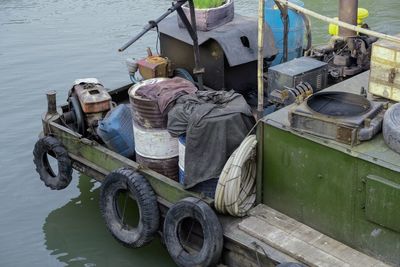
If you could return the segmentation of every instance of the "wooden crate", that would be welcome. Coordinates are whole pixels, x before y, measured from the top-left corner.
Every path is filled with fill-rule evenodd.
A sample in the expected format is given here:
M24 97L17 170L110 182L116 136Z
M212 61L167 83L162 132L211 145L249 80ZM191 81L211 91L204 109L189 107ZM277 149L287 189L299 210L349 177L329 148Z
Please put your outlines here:
M374 95L386 98L392 100L396 101L400 101L400 44L383 40L377 42L373 45L371 59L371 68L369 86L369 92Z

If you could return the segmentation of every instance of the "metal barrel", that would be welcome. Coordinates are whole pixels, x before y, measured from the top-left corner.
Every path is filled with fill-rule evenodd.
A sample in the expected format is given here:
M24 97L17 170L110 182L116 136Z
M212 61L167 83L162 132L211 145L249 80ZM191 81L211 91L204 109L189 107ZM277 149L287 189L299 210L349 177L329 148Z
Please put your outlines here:
M178 139L171 136L166 129L147 129L134 124L133 127L135 143L135 148L136 154L139 154L144 157L155 159L163 159L175 157L179 155L178 143Z
M179 158L178 145L178 139L171 136L166 129L146 129L134 123L133 127L134 133L135 145L136 159L138 163L144 166L168 177L174 180L178 181L178 174L179 170L178 163Z
M139 164L157 172L163 175L176 181L178 181L178 157L174 157L166 159L153 159L141 156L142 155L136 154L136 160Z
M136 91L140 88L145 85L153 84L168 79L166 78L156 78L154 79L150 79L133 85L129 91L129 95L130 101L132 108L132 113L134 122L138 125L144 128L153 129L165 129L167 126L167 116L161 113L157 102L143 97L136 94Z
M135 144L136 160L139 164L166 176L178 182L178 174L179 170L178 163L179 158L178 139L170 135L167 129L167 116L161 114L157 101L158 100L151 100L136 94L137 90L143 86L154 84L168 79L166 78L156 78L143 81L131 87L129 94L133 116L133 128Z

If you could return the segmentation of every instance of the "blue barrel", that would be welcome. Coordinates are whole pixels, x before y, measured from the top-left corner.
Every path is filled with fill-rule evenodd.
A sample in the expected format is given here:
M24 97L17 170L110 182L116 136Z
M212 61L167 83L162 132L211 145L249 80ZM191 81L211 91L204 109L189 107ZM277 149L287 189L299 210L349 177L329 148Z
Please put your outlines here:
M294 10L289 9L288 13L289 21L288 46L288 61L295 58L302 56L303 45L305 28L304 22L302 16ZM276 47L279 51L276 57L272 63L272 66L277 65L283 62L283 49L284 25L281 18L281 14L279 9L273 0L266 0L265 5L265 20L270 26L274 36L275 42ZM304 3L298 0L288 0L292 3L303 7Z
M202 193L206 196L212 198L214 198L216 187L218 183L218 178L213 178L215 179L211 179L199 183L190 189L190 190L195 192ZM178 137L179 145L179 183L184 184L185 178L185 164L184 166L185 161L186 139L186 135L182 135Z
M181 135L178 139L179 143L179 179L179 183L184 184L185 174L184 169L185 157L186 141L186 137L185 135Z
M104 119L100 121L97 129L97 133L108 148L126 157L132 157L135 152L134 137L133 133L132 116L131 111L128 105L122 104L108 112Z
M202 193L206 196L210 198L214 198L217 185L218 185L218 178L213 178L200 183L199 183L189 190L200 193Z

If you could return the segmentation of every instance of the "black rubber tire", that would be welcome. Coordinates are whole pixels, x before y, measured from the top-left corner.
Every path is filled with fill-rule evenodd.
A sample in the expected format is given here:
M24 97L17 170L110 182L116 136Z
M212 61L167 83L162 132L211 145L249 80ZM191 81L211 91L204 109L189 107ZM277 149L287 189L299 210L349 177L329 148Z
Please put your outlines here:
M33 160L40 178L45 184L48 188L49 187L54 190L60 190L66 188L70 183L72 179L72 163L68 155L67 151L58 139L50 136L46 136L39 139L35 144L33 152L34 160ZM52 154L57 160L58 164L58 174L55 174L50 165L48 159L48 154Z
M164 238L169 254L178 266L183 266L187 267L194 266L215 266L220 259L223 247L223 231L217 216L214 212L206 203L199 199L192 197L184 199L173 205L167 213L165 218L163 230ZM188 253L181 244L179 235L182 221L188 218L193 218L199 223L203 231L203 244L201 250L197 253Z
M397 103L390 107L386 112L384 116L383 125L383 135L385 142L390 148L398 153L400 153L400 103Z
M140 173L128 168L120 168L107 175L101 187L100 200L100 209L108 229L113 236L126 247L139 248L152 241L159 227L160 215L156 196L149 182ZM129 191L130 196L135 200L138 206L140 216L138 225L134 228L127 229L122 222L117 202L118 193L125 190Z

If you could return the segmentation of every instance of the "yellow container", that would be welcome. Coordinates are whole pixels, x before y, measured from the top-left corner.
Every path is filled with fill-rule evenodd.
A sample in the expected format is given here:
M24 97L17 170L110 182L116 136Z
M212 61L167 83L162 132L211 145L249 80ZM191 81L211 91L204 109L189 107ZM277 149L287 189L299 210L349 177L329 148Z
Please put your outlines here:
M383 97L392 100L399 102L400 100L400 44L384 40L381 40L373 44L372 50L371 61L371 67L369 83L369 92L374 95ZM400 37L398 33L397 37Z
M362 8L358 8L357 17L357 22L358 26L362 26L362 25L364 21L369 15L369 11L366 9ZM328 28L328 33L331 35L337 36L339 33L339 26L336 25L331 23ZM337 20L338 20L338 17L333 18Z

